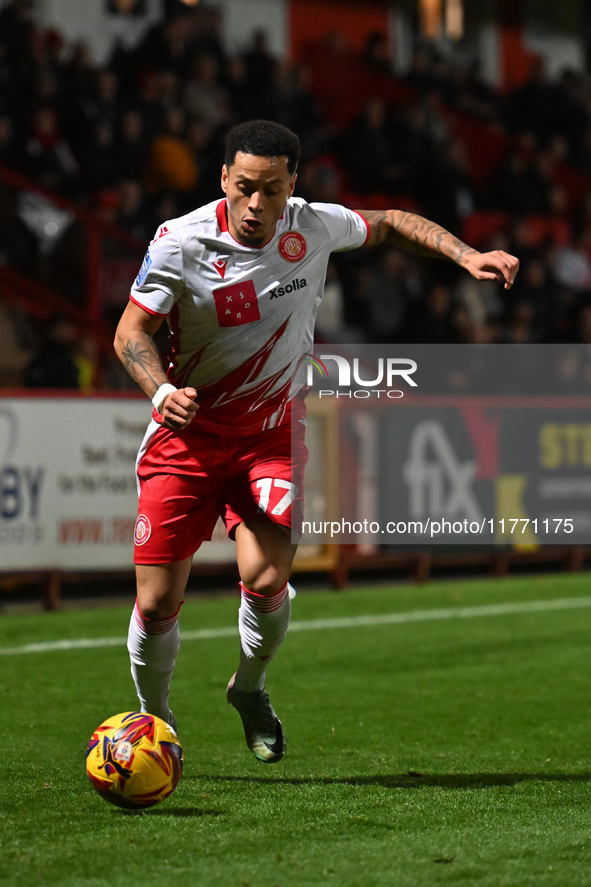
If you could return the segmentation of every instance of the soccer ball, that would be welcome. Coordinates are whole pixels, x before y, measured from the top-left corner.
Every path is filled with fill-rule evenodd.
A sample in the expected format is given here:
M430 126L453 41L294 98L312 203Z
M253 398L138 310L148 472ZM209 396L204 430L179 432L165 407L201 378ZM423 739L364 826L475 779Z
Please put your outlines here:
M181 776L183 763L183 752L174 730L160 718L142 712L127 712L110 717L94 731L87 748L86 769L92 785L104 799L118 806L130 809L140 809L155 805L171 794L177 786Z

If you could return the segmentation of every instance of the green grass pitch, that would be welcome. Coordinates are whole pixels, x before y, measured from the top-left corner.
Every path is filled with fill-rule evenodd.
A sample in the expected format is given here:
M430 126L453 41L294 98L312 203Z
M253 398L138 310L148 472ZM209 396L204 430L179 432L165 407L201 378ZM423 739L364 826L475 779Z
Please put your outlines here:
M136 707L124 646L0 656L0 883L9 887L248 887L428 887L432 885L571 887L591 884L591 608L583 608L292 632L269 670L267 686L288 738L288 754L278 766L259 765L247 751L237 713L225 703L225 686L235 667L238 641L233 637L185 641L178 659L172 701L185 753L185 772L176 793L154 809L134 814L107 805L89 785L84 768L85 746L92 731L106 716ZM341 593L300 594L293 605L293 619L303 620L587 596L591 594L591 574L436 583L421 587L374 587ZM123 637L131 607L0 617L0 649L56 639ZM235 625L237 599L224 598L186 603L182 613L182 631Z

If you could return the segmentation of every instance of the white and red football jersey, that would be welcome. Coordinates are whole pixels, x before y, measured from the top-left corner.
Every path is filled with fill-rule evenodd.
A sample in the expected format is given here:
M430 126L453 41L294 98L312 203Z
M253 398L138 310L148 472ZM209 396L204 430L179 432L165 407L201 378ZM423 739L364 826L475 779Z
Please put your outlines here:
M225 198L162 225L150 245L129 297L149 314L167 316L170 332L170 362L167 373L172 383L179 387L193 386L198 392L199 409L193 423L212 433L250 433L281 424L286 417L288 403L301 387L295 379L302 355L312 350L314 321L323 290L330 252L363 246L370 231L361 215L336 204L309 204L301 198L290 198L272 239L263 248L247 247L234 240L228 229Z

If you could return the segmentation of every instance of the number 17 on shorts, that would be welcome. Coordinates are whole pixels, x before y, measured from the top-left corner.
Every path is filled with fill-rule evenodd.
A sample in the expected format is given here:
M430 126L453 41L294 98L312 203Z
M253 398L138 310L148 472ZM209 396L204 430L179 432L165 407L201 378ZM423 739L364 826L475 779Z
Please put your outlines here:
M253 483L258 492L258 511L267 514L272 517L277 516L279 517L284 515L296 499L298 494L298 489L296 485L286 480L278 478L262 478Z

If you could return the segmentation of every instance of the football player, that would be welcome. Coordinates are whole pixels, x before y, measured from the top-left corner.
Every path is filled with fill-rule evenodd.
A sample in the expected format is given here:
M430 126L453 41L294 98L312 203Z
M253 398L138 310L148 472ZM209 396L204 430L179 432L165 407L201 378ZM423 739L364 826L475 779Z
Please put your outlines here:
M300 150L297 135L277 123L253 120L233 128L228 134L221 183L225 197L161 225L148 249L117 331L114 348L130 374L152 401L154 412L138 457L139 512L135 532L137 599L130 624L128 646L141 709L176 725L169 707L169 687L179 646L179 612L194 554L221 517L235 542L241 589L239 616L240 662L227 688L227 699L240 713L248 746L261 762L278 762L286 752L283 731L265 690L265 672L285 637L290 617L290 571L296 548L291 539L301 530L303 477L307 454L305 442L305 407L297 371L303 355L313 349L313 328L331 252L389 243L421 255L449 259L480 280L498 280L510 289L518 269L518 259L502 251L481 254L436 224L414 214L397 210L355 212L339 205L306 202L294 195ZM152 338L163 322L168 323L170 350L166 367Z

